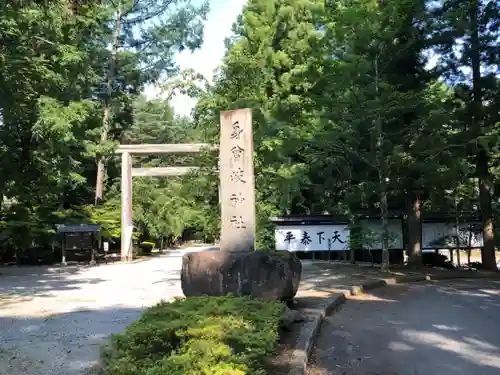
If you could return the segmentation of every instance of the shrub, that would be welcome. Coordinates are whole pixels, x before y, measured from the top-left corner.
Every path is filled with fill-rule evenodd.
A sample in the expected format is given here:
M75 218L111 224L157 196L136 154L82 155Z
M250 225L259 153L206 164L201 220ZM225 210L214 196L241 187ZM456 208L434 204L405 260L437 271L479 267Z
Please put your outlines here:
M103 350L102 357L105 370L108 375L264 375L264 361L276 348L278 341L278 328L283 306L280 302L268 302L247 297L191 297L169 303L163 302L149 309L122 334L113 335L109 344Z
M146 255L151 255L152 251L152 250L154 247L155 243L146 241L143 241L139 246L139 250L138 254L139 256Z
M471 269L482 270L487 270L487 266L486 268L482 263L483 262L476 261L474 262L470 262L470 267Z
M429 252L427 253L423 253L422 256L424 265L434 267L439 267L452 269L455 268L454 266L448 259L445 255L433 252Z

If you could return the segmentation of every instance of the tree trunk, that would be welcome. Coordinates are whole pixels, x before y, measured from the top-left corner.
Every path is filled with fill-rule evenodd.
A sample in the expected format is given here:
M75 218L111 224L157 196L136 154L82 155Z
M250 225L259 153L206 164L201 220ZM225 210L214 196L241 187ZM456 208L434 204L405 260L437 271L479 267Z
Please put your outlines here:
M469 230L468 245L467 252L468 250L468 269L471 270L471 259L472 241L472 230L473 230L471 226L469 226Z
M408 219L407 223L408 227L408 242L409 264L419 267L422 266L422 256L421 229L422 231L421 222L421 199L419 194L410 191L408 194Z
M381 243L382 247L382 255L381 270L384 272L389 270L389 242L388 217L387 180L386 182L387 175L385 165L385 160L382 147L384 138L383 133L383 126L379 114L375 120L376 140L375 154L377 160L378 170L380 202L380 206L382 226L382 239ZM378 55L374 61L375 85L375 91L378 98L380 93L379 84L379 66Z
M380 171L379 173L380 195L380 205L382 225L382 262L381 267L382 271L387 271L389 268L389 241L388 218L388 209L387 190L385 178Z
M478 144L479 149L476 160L476 172L479 182L480 211L483 227L483 233L484 245L481 252L483 265L486 269L497 270L495 255L495 245L493 221L491 202L492 181L489 169L489 156L488 152L483 145ZM482 97L481 74L480 46L478 20L479 14L479 4L478 0L471 0L469 11L471 30L470 61L471 60L473 100L472 106L473 122L472 130L476 137L483 135L482 122Z
M460 249L460 244L459 225L459 219L458 206L458 202L459 201L455 200L455 237L457 256L457 262L458 268L461 268Z
M101 131L100 144L103 145L107 142L108 138L110 113L111 99L113 87L113 81L115 73L119 43L119 37L121 33L121 19L122 15L119 7L116 12L115 27L112 45L112 49L111 58L107 75L107 90L104 105L102 121L102 127ZM106 168L105 165L105 157L101 156L98 161L97 166L96 186L95 193L95 205L98 205L104 196L104 184Z
M483 228L483 238L484 244L481 253L482 263L485 268L492 270L496 270L495 243L494 235L493 218L491 203L491 178L488 166L488 158L485 150L481 150L478 156L477 165L477 169L479 180L480 211Z

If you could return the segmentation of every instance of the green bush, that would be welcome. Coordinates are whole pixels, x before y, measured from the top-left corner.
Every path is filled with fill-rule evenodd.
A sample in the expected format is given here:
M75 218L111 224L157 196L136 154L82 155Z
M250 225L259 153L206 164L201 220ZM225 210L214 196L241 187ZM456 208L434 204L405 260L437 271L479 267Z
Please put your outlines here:
M138 249L137 256L151 255L153 249L156 243L145 241L138 246Z
M283 307L280 302L268 302L247 297L228 297L191 297L169 303L163 302L149 309L122 334L113 335L109 344L103 350L102 358L105 370L108 375L265 375L264 362L277 347L279 322Z

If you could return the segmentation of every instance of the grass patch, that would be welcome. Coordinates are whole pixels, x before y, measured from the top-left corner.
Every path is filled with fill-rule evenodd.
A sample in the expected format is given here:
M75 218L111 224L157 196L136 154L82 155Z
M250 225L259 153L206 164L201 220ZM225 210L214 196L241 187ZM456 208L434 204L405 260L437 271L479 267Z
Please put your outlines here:
M267 358L277 349L279 337L279 322L284 305L279 302L270 302L244 297L192 297L167 303L163 302L149 309L122 334L113 335L109 344L103 349L102 356L105 373L109 375L267 375L264 369Z

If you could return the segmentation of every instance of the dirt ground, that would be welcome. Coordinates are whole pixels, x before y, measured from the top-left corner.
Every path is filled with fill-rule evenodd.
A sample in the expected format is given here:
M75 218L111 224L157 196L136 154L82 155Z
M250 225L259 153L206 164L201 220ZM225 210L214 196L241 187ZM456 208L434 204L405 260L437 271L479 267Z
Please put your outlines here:
M98 363L100 347L110 334L120 332L140 316L144 309L162 300L182 295L179 274L182 262L180 252L132 264L103 265L95 267L6 267L1 269L0 284L0 375L73 375L88 374Z

